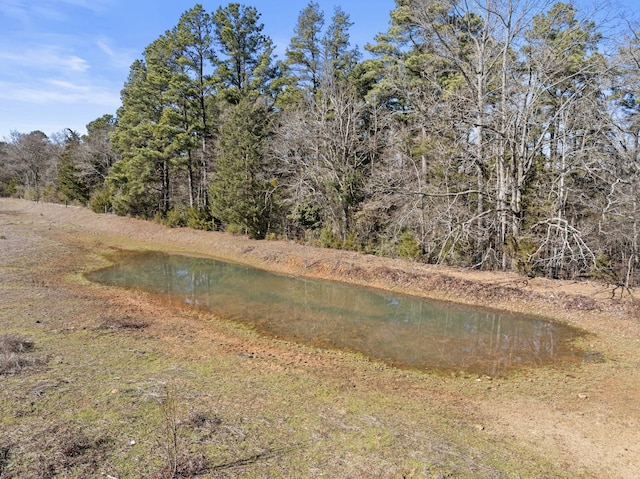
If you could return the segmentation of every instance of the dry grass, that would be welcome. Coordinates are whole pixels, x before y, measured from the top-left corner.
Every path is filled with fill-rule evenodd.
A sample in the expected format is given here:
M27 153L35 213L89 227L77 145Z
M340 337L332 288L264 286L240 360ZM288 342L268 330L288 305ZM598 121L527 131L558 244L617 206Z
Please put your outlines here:
M8 222L0 199L0 233L8 237L0 249L1 324L8 333L1 337L5 355L30 360L0 377L0 479L77 478L254 478L329 477L394 479L403 477L510 478L635 478L640 472L639 414L637 407L640 356L633 319L601 321L593 304L576 299L574 316L601 334L585 340L590 354L584 365L523 371L509 378L484 378L462 372L452 375L397 370L356 355L316 349L260 336L253 331L197 311L183 311L145 294L88 284L78 273L106 263L100 253L118 248L160 249L213 255L219 251L233 260L233 251L247 251L248 244L241 238L226 239L193 231L167 230L128 218L98 217L79 209L19 203ZM311 272L350 274L367 283L381 273L414 292L427 287L462 289L461 295L492 301L535 301L526 285L483 288L481 284L415 271L380 263L381 259L321 251L302 251L295 245L271 242L250 244L254 249L238 256L246 262L261 255L278 268L291 264L306 264ZM543 294L545 312L567 302L552 288ZM37 358L48 358L47 368L38 367Z
M42 358L34 357L27 354L33 350L34 346L33 342L15 334L10 333L6 333L0 336L0 375L12 375L19 374L27 370L43 365L45 362Z
M26 339L18 335L10 333L6 333L0 336L0 354L22 353L27 352L32 350L34 345L33 342Z
M103 319L97 329L116 331L127 330L143 330L149 326L149 322L127 315L120 317L108 317Z
M110 448L110 439L102 437L90 437L79 424L71 422L59 422L48 424L32 437L30 443L17 442L9 446L0 447L0 451L4 450L4 466L0 455L0 476L4 479L32 478L43 479L51 479L55 477L92 477L103 462Z

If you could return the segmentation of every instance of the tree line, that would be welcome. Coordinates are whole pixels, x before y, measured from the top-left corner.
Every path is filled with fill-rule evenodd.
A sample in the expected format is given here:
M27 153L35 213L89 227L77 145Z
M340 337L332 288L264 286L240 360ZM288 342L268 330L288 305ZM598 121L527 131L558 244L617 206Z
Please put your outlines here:
M640 31L628 22L618 22L615 38L607 37L604 24L581 14L573 3L531 2L527 0L397 0L387 29L366 46L367 58L350 41L351 17L338 6L329 19L314 1L302 10L282 60L277 60L256 8L232 2L210 14L199 4L182 14L176 26L158 37L131 66L116 116L106 115L88 124L86 136L67 130L51 139L40 132L16 133L0 145L0 194L89 205L94 211L156 219L172 226L222 230L258 238L289 238L327 247L354 249L374 254L396 255L432 263L501 270L559 278L595 277L629 287L639 283Z

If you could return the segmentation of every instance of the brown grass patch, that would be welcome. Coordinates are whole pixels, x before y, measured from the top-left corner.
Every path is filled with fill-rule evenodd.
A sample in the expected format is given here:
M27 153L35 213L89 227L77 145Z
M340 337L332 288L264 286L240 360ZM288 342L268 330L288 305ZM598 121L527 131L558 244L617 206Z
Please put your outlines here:
M110 317L104 318L98 328L104 330L120 331L121 330L141 330L148 327L149 323L141 319L129 316L125 316L121 317Z
M43 359L35 357L31 357L25 354L33 351L34 343L18 335L10 333L6 333L0 336L0 375L12 375L21 373L23 370L45 364Z
M93 438L89 436L77 425L69 423L62 423L51 426L41 437L45 440L38 444L39 458L34 464L36 477L49 478L72 473L78 474L72 477L87 477L96 472L105 461L109 440L105 438Z
M7 333L0 336L0 354L15 353L22 353L33 350L34 343L18 335L10 333Z

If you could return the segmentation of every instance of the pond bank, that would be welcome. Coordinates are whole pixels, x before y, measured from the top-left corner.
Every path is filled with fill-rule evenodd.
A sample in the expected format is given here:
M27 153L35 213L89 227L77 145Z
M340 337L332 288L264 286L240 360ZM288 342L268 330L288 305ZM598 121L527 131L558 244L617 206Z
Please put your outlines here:
M86 209L0 199L0 246L3 304L0 314L3 330L30 337L40 356L49 358L47 370L0 378L6 386L0 394L2 418L8 429L5 448L10 451L6 470L30 471L26 458L35 457L26 437L42 437L34 446L49 454L58 469L81 468L69 458L63 462L52 441L63 426L72 432L82 424L90 446L105 436L108 447L80 457L97 465L96 471L116 477L151 476L164 462L150 453L162 438L161 415L152 408L168 383L180 386L181 422L193 426L184 432L184 454L207 470L201 477L258 477L268 471L271 477L440 477L592 477L631 478L640 476L640 332L632 301L611 301L611 286L526 279L513 275L446 269L348 252L310 248L288 242L257 242L218 233L173 229L135 219L93 214ZM554 317L596 334L587 346L595 354L581 366L529 370L507 380L455 374L446 376L395 370L354 355L318 350L267 338L208 316L156 304L144 296L83 283L80 272L105 264L102 254L119 248L159 250L217 257L284 273L339 280L431 297ZM29 411L20 405L25 400L34 404Z

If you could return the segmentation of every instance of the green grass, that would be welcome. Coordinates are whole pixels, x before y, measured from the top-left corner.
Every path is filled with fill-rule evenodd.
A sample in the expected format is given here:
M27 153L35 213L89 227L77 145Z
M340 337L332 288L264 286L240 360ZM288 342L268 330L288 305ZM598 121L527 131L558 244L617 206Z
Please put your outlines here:
M170 311L166 328L138 303L153 303L155 299L86 283L77 272L105 261L89 250L84 258L72 259L73 250L51 240L34 243L23 255L7 259L0 269L0 287L4 295L0 315L3 330L24 347L18 352L22 357L37 358L37 362L0 377L0 478L142 478L197 477L292 478L315 477L353 478L452 477L458 478L581 477L540 456L520 442L475 428L473 407L461 408L449 396L475 384L475 380L396 370L347 353L321 351L258 336L252 329L192 311ZM198 333L204 325L219 332L220 345ZM37 260L46 251L56 251L55 266ZM280 348L288 354L272 355L268 352ZM32 228L28 234L44 234ZM52 272L62 276L52 281ZM251 350L246 355L239 344Z
M98 317L95 328L31 332L35 351L50 358L46 371L28 371L3 378L1 414L4 432L1 447L9 450L2 477L102 477L169 477L168 434L162 407L168 386L174 391L177 449L173 460L187 477L304 477L327 475L331 477L570 477L521 448L473 429L464 419L455 419L434 405L411 401L403 391L392 394L385 388L361 389L364 382L326 375L298 365L266 374L250 362L263 360L231 355L184 362L159 351L159 340L146 335L145 328L104 330ZM370 364L354 356L345 361L375 379L402 381L400 372ZM252 335L251 331L238 330L238 334ZM75 311L73 300L67 306Z

